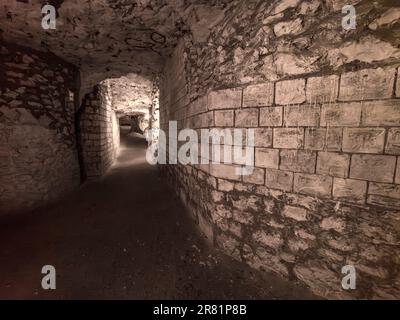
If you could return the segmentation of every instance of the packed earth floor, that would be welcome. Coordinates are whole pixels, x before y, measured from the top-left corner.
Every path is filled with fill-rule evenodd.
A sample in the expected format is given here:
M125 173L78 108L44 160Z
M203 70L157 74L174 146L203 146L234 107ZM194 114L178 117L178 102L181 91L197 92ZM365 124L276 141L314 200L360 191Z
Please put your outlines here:
M121 134L121 151L115 165L102 180L84 184L79 190L53 205L26 215L5 219L1 222L0 239L0 298L35 299L232 299L304 299L313 297L306 289L268 273L258 272L209 247L177 199L160 178L157 168L149 165L145 158L146 141L123 130ZM41 270L44 265L54 265L57 275L56 290L44 291L41 286L42 275Z

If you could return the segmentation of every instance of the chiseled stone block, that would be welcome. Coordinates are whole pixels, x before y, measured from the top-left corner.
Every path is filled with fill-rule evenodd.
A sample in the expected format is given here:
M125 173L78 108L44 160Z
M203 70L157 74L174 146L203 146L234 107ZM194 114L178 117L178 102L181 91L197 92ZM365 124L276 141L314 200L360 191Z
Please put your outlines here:
M277 107L271 107L261 108L260 111L260 126L278 127L282 126L283 118L283 107L279 106Z
M351 103L344 103L326 104L322 105L321 114L321 120L320 125L324 127L331 127L354 126L359 126L361 117L361 108L362 104L359 102L353 102Z
M208 110L221 109L232 109L241 107L242 93L242 89L227 89L223 90L213 91L209 93L207 102Z
M258 113L259 113L258 109L246 109L236 110L235 113L235 126L238 127L257 127L258 125Z
M316 150L323 150L325 146L326 138L326 128L306 128L305 131L305 149Z
M226 180L222 179L218 179L217 181L218 185L218 190L221 191L228 192L233 191L234 187L234 182L233 182Z
M305 79L298 79L296 80L291 80L281 81L276 83L276 104L281 105L296 104L300 104L306 101L305 92Z
M338 96L339 82L339 76L335 75L330 76L314 77L307 79L307 83L306 92L307 101L311 103L327 103L336 101Z
M274 94L274 83L262 83L264 84L251 85L244 89L243 94L243 107L249 107L270 106L273 104Z
M197 114L202 113L207 111L207 98L206 95L195 100L187 106L187 114L185 114L189 117Z
M232 180L240 181L242 180L242 176L240 175L236 169L241 167L239 166L223 164L210 164L210 174L215 177L218 178Z
M272 147L272 129L270 128L255 128L254 131L254 146L257 147Z
M213 112L209 112L201 114L194 116L191 120L191 128L205 128L210 127L214 125L214 117Z
M345 128L343 134L343 151L347 152L360 153L382 153L384 149L385 137L385 128Z
M390 98L392 95L396 69L392 68L379 68L375 69L366 69L354 72L349 72L342 75L341 79L339 100L343 101L375 99L381 99Z
M365 202L366 193L367 189L367 182L359 180L347 179L335 178L333 185L333 195L334 199L335 199L347 202L352 202L362 204Z
M302 128L274 128L274 135L273 144L274 148L297 149L301 148L303 146L304 134L304 129Z
M309 174L296 173L294 177L294 191L301 193L319 197L330 197L331 195L332 186L333 182L333 178L328 176Z
M396 156L380 155L360 155L354 154L352 156L350 174L350 178L360 179L370 181L379 182L383 182L392 183L394 178L395 169L396 163Z
M215 126L220 127L233 127L234 125L234 111L232 110L222 110L220 111L214 111L215 125Z
M316 156L316 152L307 150L281 150L280 155L280 169L289 171L298 172L313 173L315 172Z
M392 126L396 127L400 126L400 100L388 100L384 101L380 101L364 102L362 106L362 125L367 126Z
M252 173L249 175L243 175L243 182L248 183L256 184L260 185L264 185L264 181L265 175L264 169L260 168L254 168Z
M293 106L284 106L284 126L318 126L319 122L320 114L320 107L317 105L297 105Z
M279 149L255 148L255 163L256 167L267 168L271 168L278 169L279 163Z
M400 185L393 184L371 183L369 184L367 203L372 204L382 205L384 206L400 208Z
M387 141L385 151L387 154L391 154L400 155L400 128L393 128L391 129L390 130L389 128Z
M342 144L342 128L305 128L305 149L323 151L321 150L336 151L340 151Z
M292 192L293 184L293 174L292 172L284 171L273 169L266 169L265 183L266 187L290 192L291 190Z
M335 153L331 152L319 152L317 162L317 174L329 175L343 178L347 177L349 168L350 160L350 156L346 154Z

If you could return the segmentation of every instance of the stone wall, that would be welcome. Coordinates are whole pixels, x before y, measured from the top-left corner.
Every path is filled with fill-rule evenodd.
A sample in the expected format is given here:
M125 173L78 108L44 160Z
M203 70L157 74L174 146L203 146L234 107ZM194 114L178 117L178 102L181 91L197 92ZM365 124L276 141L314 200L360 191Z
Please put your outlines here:
M77 90L77 70L72 66L64 62L53 55L34 51L23 47L0 42L0 214L27 210L40 206L59 197L79 185L79 167L76 149L76 142L74 130L74 97Z
M227 14L223 22L218 25L206 43L194 44L189 36L180 42L167 64L161 84L160 101L161 128L167 130L169 120L178 120L178 128L255 128L255 172L250 176L237 176L234 165L168 165L161 168L211 242L232 256L256 268L273 271L289 279L303 282L317 294L330 298L400 298L399 230L400 188L399 168L400 91L398 73L400 58L397 33L400 8L389 8L395 3L381 2L375 7L368 1L356 1L358 29L343 32L341 22L343 1L238 1ZM341 288L341 268L346 265L354 265L357 271L357 290L346 291Z
M91 93L87 94L83 100L80 120L80 143L82 151L83 164L86 178L91 179L100 178L105 174L115 161L118 154L119 146L119 122L115 112L112 107L112 95L107 81L106 81L95 87Z

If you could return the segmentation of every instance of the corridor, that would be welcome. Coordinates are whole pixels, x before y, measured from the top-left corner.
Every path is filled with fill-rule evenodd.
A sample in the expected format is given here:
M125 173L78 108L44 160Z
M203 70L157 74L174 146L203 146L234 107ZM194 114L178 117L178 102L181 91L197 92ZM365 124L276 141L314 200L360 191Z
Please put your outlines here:
M226 299L237 298L272 299L304 298L400 300L400 0L211 0L207 1L129 0L1 0L0 21L0 299ZM56 267L56 290L44 291L41 286L43 265ZM157 166L151 166L145 159L146 142L140 136L151 133L152 138Z
M0 298L33 299L197 299L310 298L308 291L268 274L262 274L208 247L187 214L167 186L158 176L157 168L148 165L145 159L146 141L123 130L121 134L121 150L116 164L101 181L87 183L73 194L46 209L2 221L0 232ZM41 269L43 265L54 265L57 273L57 290L44 291L41 287Z

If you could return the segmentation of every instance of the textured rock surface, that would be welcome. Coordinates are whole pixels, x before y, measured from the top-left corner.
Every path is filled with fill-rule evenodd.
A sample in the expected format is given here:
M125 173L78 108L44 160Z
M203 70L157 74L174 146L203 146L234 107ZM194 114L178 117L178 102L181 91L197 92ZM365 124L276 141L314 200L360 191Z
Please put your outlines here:
M119 116L127 115L137 113L148 113L153 101L152 101L154 86L153 82L135 74L129 74L119 78L106 80L109 84L112 96L112 102L113 108Z
M377 1L373 4L369 1L352 1L356 4L357 26L356 30L344 31L341 24L342 18L341 7L350 2L331 1L327 2L316 0L312 1L233 1L231 9L227 11L222 23L217 25L206 44L193 42L189 36L185 38L186 48L185 60L190 96L203 95L206 88L226 87L291 77L321 71L332 73L350 69L357 65L394 64L400 58L399 41L399 20L395 18L398 11L397 1ZM369 23L381 19L391 22L381 23L373 31L368 28ZM285 26L283 34L276 35L276 29L281 25Z
M79 0L57 1L57 11L56 30L44 30L41 26L42 17L41 8L47 2L40 0L24 1L4 0L2 6L0 25L3 37L7 40L19 43L43 50L50 50L63 59L80 67L83 75L82 97L101 81L107 78L123 75L129 72L140 74L147 77L152 77L161 71L163 58L169 55L176 44L178 38L189 31L191 26L196 40L201 41L211 32L207 29L221 19L221 14L229 1L224 0L202 1L166 1L144 0L136 1L114 0L99 0L83 1Z
M77 90L76 76L77 68L63 62L52 55L37 52L13 45L2 44L0 54L0 125L0 213L7 213L15 211L27 210L57 198L78 186L79 182L79 168L76 147L76 141L74 121L74 94Z
M355 1L358 27L354 30L344 31L341 26L341 8L347 1L287 1L235 1L221 23L217 25L206 43L194 44L189 35L182 40L166 65L161 85L161 127L166 129L168 120L177 120L180 125L194 128L241 125L255 128L265 139L258 138L255 150L256 168L251 176L238 176L233 165L163 166L164 170L183 201L199 222L199 226L214 244L232 256L256 268L272 270L285 277L302 281L318 294L330 298L400 298L398 245L399 181L397 149L400 103L394 92L399 81L396 70L400 63L399 38L394 1ZM341 288L341 267L349 264L355 266L357 273L357 290L347 292ZM373 31L369 26L374 20L377 24Z

